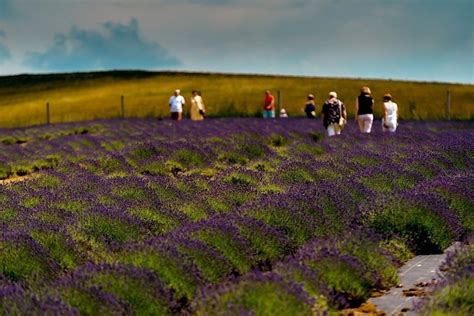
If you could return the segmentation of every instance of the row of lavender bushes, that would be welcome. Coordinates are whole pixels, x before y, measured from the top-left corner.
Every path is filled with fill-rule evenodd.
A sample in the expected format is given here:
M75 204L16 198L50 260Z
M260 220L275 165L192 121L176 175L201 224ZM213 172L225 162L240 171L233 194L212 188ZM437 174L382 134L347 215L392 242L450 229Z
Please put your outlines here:
M348 126L341 137L326 139L319 122L299 119L268 121L253 119L216 119L198 123L145 120L114 120L0 131L0 170L8 170L3 177L13 182L0 186L0 312L10 314L175 314L179 313L276 315L321 313L358 305L367 299L373 290L386 288L397 283L396 268L414 253L440 252L472 231L474 226L472 173L474 151L472 123L405 123L395 135L383 134L376 129L372 135L359 135L353 125Z
M426 299L419 303L418 310L421 315L474 315L474 236L470 235L463 245L449 253L446 260L441 267L443 273L443 277L442 281L436 284L434 292Z

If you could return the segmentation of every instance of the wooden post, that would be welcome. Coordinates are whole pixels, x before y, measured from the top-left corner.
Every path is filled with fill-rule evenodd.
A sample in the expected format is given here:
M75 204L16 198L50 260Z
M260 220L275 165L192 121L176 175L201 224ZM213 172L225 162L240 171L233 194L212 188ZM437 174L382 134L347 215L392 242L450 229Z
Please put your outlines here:
M448 120L451 120L451 93L448 89L447 91L446 102L446 116Z
M46 104L46 122L49 126L50 122L50 105L48 101Z
M279 117L280 112L281 98L281 94L279 89L277 92L277 110L275 114L275 117Z
M125 116L125 108L124 97L122 94L121 99L121 118L124 118Z

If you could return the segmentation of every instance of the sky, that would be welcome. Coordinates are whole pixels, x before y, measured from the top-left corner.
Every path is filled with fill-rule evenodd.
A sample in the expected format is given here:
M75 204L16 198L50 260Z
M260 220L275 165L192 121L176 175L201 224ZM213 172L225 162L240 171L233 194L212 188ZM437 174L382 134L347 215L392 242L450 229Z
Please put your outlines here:
M281 74L303 76L372 78L468 83L474 84L474 0L0 0L0 75L124 69L196 71L234 73Z

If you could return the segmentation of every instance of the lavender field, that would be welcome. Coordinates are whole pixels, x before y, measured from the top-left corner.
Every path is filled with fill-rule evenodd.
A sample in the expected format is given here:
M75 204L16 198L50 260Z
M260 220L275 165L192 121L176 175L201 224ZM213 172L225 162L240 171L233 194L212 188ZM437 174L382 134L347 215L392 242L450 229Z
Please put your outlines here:
M396 268L415 254L440 253L455 241L467 239L474 232L474 124L470 122L402 122L396 134L383 134L378 124L371 135L360 135L351 121L340 137L326 138L320 121L301 119L262 120L258 119L208 119L202 122L173 123L167 120L128 119L71 123L0 131L0 314L162 315L177 314L218 315L316 315L358 306L375 290L383 290L398 283ZM473 279L474 273L471 268L463 277Z

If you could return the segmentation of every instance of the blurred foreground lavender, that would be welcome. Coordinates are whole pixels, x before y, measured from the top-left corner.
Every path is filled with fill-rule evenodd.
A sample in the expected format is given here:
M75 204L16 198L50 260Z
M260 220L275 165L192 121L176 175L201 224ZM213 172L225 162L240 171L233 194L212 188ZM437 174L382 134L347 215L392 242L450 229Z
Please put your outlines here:
M129 119L76 123L0 131L0 179L5 179L0 187L0 312L8 314L209 314L309 314L355 306L366 300L372 291L389 287L397 282L396 267L413 254L440 252L454 242L472 234L474 227L474 140L474 124L469 122L403 122L396 134L384 134L376 129L372 135L359 135L351 123L340 137L326 139L319 121L296 119L269 121L254 119L216 119L178 124L167 121Z
M451 252L449 252L446 260L441 267L444 274L442 280L438 283L434 285L434 293L430 296L419 303L417 308L420 315L444 314L449 315L474 315L474 235L466 240L464 244L456 248Z

